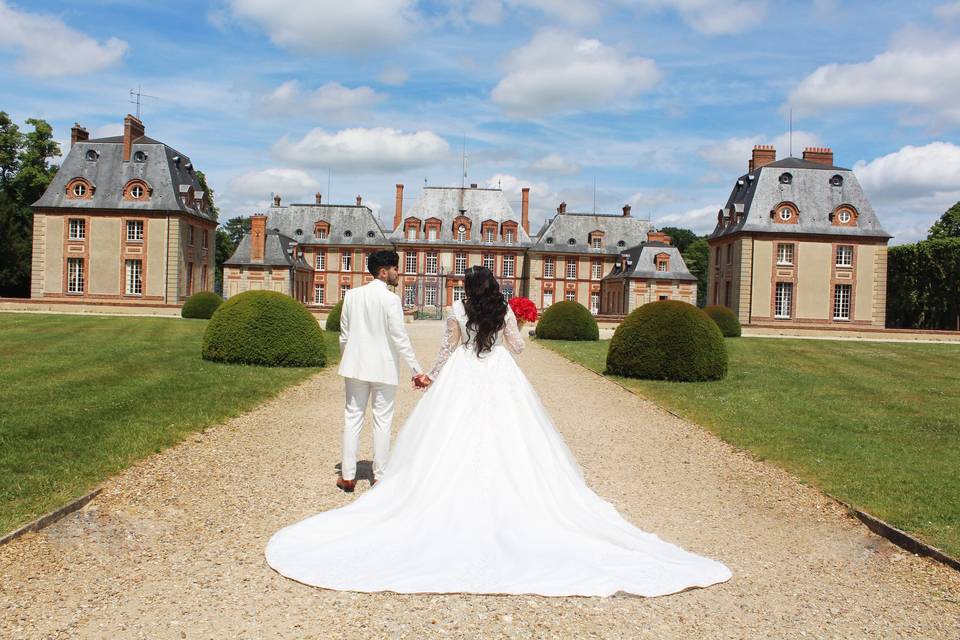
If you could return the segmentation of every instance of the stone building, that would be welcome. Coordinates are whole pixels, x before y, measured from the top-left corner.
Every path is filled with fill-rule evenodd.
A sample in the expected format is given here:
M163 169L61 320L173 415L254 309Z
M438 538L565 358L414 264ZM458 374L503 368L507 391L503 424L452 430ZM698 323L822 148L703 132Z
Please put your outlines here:
M78 124L71 129L71 147L45 193L33 206L34 215L31 298L57 302L164 306L178 306L194 292L213 289L215 261L215 220L208 210L209 199L203 191L189 156L145 135L143 122L129 114L124 121L124 135L89 140L88 132Z
M245 235L234 254L224 265L224 295L228 298L246 290L265 289L284 293L311 306L329 307L342 299L346 290L364 284L372 279L366 268L366 258L373 251L393 248L372 211L358 195L355 205L337 205L323 204L321 194L317 193L313 204L281 205L281 196L277 195L267 213L251 216L251 233Z
M541 310L558 301L573 300L579 302L596 314L601 312L601 281L620 261L620 256L627 248L636 246L643 242L652 228L650 223L631 217L631 206L625 204L622 215L566 212L566 203L561 203L555 216L547 220L537 234L528 251L527 295Z
M678 300L697 305L697 278L689 272L679 250L673 246L670 237L660 232L649 231L646 241L621 253L613 269L601 282L600 314L611 316L625 315L644 304L660 300Z
M885 326L887 244L889 240L852 170L835 166L832 151L827 148L806 148L801 159L792 157L777 161L773 146L756 146L753 151L747 173L738 178L724 208L719 211L717 225L708 239L710 246L708 304L723 304L735 311L743 325L838 326Z

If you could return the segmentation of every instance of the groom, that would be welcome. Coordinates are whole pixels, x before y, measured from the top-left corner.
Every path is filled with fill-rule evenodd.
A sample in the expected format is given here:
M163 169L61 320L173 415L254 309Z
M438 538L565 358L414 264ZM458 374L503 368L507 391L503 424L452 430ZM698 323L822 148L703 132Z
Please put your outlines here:
M400 359L404 360L413 373L414 386L425 389L431 382L419 365L405 329L401 299L387 288L399 283L398 267L399 255L392 251L378 251L369 256L366 266L375 279L362 287L347 291L343 301L339 342L342 355L338 373L345 378L345 407L341 473L336 483L339 488L348 493L354 491L358 448L366 407L371 398L374 423L374 438L373 485L379 479L388 458L395 393L399 381Z

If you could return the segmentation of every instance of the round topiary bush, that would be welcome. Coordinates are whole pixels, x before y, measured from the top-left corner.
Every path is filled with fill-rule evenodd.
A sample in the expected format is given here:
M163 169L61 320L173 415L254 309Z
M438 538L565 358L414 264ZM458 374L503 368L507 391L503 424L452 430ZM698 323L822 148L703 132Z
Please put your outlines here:
M723 378L727 370L728 357L722 333L716 324L705 312L685 302L667 300L649 303L631 312L616 330L609 346L607 357L607 372L628 377L681 381L695 381L716 380Z
M203 291L190 296L185 302L181 311L182 318L190 318L209 319L224 301L220 296L215 293L208 291Z
M325 329L332 332L340 332L340 324L343 301L341 298L332 309L326 318Z
M574 301L563 301L552 305L544 311L537 322L535 334L537 338L580 341L595 341L599 339L599 330L596 320L587 308Z
M735 313L727 307L722 305L707 306L704 311L718 326L725 337L740 337L742 332L741 325Z
M326 349L322 331L313 315L300 302L280 293L260 290L241 293L224 302L214 314L207 326L203 341L202 357L207 360L268 366L307 367L318 367L326 364Z

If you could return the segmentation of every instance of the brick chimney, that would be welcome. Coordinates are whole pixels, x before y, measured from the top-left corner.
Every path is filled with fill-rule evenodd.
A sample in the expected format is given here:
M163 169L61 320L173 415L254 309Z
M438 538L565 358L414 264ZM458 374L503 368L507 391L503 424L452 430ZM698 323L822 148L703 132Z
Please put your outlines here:
M623 207L623 216L626 217L630 217L631 215L631 210L632 208L630 204L625 204Z
M361 195L357 195L356 198L356 205L359 206L362 204L362 199Z
M776 151L774 145L755 145L752 152L752 156L749 163L748 171L751 172L763 166L771 163L776 160Z
M658 242L668 244L672 244L672 240L670 236L659 231L650 230L647 234L647 242Z
M252 261L263 261L265 250L266 224L267 216L260 214L256 214L251 217L251 242L250 257Z
M123 160L130 161L132 152L132 145L135 141L144 136L144 124L137 118L129 114L125 117L124 124Z
M565 214L566 212L566 206L567 206L565 201L562 201L558 207L557 210L558 214Z
M79 141L85 141L89 139L89 132L84 128L79 125L79 123L75 123L71 130L71 147Z
M803 160L825 165L832 166L834 162L832 149L825 147L806 147L803 152Z
M273 206L276 207L280 207L281 205L281 195L279 194L275 194L273 198L273 202L274 202Z
M322 203L322 196L321 192L317 191L315 195L315 201L317 206L320 206Z
M521 223L523 228L528 234L530 233L529 210L529 201L530 187L523 187L522 190Z
M399 182L396 186L395 209L393 228L396 229L400 227L402 219L403 207L403 195L404 185Z

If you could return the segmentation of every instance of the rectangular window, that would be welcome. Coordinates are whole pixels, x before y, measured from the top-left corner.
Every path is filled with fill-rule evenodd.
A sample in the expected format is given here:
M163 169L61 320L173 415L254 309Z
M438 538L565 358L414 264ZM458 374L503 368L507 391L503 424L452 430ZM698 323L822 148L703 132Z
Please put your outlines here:
M457 238L458 242L466 242L466 226L462 224L458 226L457 234Z
M425 289L425 304L428 306L436 306L437 302L437 288L433 286L430 286Z
M209 234L206 230L202 230L201 232L202 236L202 249L207 250L209 246L209 240L208 242Z
M833 314L834 320L850 320L850 312L852 285L846 284L835 285L834 298L834 309Z
M465 291L463 286L455 286L453 289L453 298L454 302L463 300L465 296Z
M126 237L128 242L143 242L144 222L141 220L129 220L126 224Z
M656 270L659 272L666 272L668 269L668 260L658 260L656 266Z
M325 284L315 284L314 289L314 303L319 305L324 304L325 300Z
M792 283L777 282L775 292L775 318L787 319L791 317L792 305L792 299L793 287Z
M403 290L403 302L406 307L415 306L416 302L416 289L415 285L406 285Z
M794 261L794 244L777 244L777 265L793 265Z
M455 275L464 275L465 273L467 262L467 258L466 254L462 253L455 254Z
M553 278L555 273L555 259L552 257L545 257L543 267L543 276L547 278Z
M325 252L321 251L316 254L316 263L315 261L317 271L325 271L326 260L325 257Z
M514 277L515 263L515 256L511 255L505 255L503 259L502 273L503 277Z
M84 293L84 260L81 258L68 258L68 293Z
M724 303L728 308L732 308L731 301L732 303L731 296L731 281L725 282L724 294L725 298Z
M592 292L590 295L590 310L592 314L597 315L599 312L600 296L599 292Z
M350 285L346 284L342 284L340 288L340 300L344 300L346 293L351 289Z
M600 280L602 277L602 262L598 261L593 261L591 268L592 270L591 275L592 279L596 280Z
M85 240L85 219L70 219L69 226L69 240Z
M426 253L426 264L425 273L428 275L437 275L438 271L438 256L437 252L430 251Z
M545 308L550 307L553 303L553 293L552 289L547 291L544 291L543 296L543 307Z
M715 248L714 256L714 260L715 268L719 268L721 256L721 250L719 246Z
M316 235L317 239L318 239L322 240L327 238L327 229L325 228L319 228L317 231Z
M192 262L187 262L187 277L186 288L188 296L193 294L194 270L194 266Z
M192 225L188 225L188 242L189 246L193 246L194 244L195 239L194 234L194 226Z
M434 226L434 228L429 228L428 231L428 240L433 241L437 240L438 234L437 235L437 230Z
M414 252L407 252L405 255L405 272L408 273L413 274L417 272L417 254Z
M569 290L565 292L565 300L568 301L575 301L576 299L576 292L572 290Z
M342 259L342 271L347 272L352 271L353 256L352 252L343 252L341 257Z
M732 263L733 244L728 244L727 246L726 244L726 264L729 265Z
M601 249L602 247L602 238L598 236L593 236L591 240L591 242L592 248L597 249Z
M485 242L492 243L494 240L494 231L492 228L488 228L484 233Z
M567 258L566 263L566 279L577 279L577 262L575 258Z
M415 240L417 237L417 228L413 226L407 228L406 237L409 240Z
M836 254L836 266L852 266L853 258L853 246L838 246Z
M484 254L482 258L482 266L492 271L495 271L495 256L492 254Z
M126 274L126 295L142 295L142 260L125 260Z
M505 233L505 242L508 244L512 244L514 241L514 231L512 230L507 230Z

